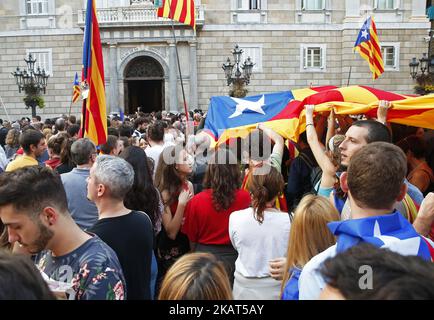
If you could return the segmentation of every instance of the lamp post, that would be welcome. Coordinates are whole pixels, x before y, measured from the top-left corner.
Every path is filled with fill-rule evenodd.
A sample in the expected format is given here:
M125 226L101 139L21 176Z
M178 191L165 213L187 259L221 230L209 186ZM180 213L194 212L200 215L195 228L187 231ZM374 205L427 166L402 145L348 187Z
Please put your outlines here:
M409 64L411 77L419 84L415 86L415 92L422 95L434 92L433 80L434 68L434 54L429 58L427 53L423 53L422 57L419 59L413 57Z
M249 56L241 65L241 57L243 50L239 48L238 43L232 51L234 61L233 65L229 57L227 58L226 62L222 64L222 68L224 71L228 86L232 84L233 86L232 90L230 90L229 95L233 97L239 97L237 98L245 97L248 91L243 87L250 83L250 77L251 77L254 64Z
M45 94L49 76L44 69L42 69L38 66L35 71L35 64L36 60L30 52L28 56L25 60L28 69L20 70L19 66L12 74L14 76L20 93L23 89L26 95L24 99L25 104L27 109L30 107L32 110L32 117L36 117L36 106L43 107L45 103L40 95L42 91Z

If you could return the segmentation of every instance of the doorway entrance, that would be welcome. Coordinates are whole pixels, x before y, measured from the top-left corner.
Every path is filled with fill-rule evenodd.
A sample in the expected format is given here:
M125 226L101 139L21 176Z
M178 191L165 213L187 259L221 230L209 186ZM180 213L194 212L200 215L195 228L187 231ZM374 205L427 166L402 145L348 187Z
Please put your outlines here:
M124 85L125 91L125 114L132 114L138 111L139 106L142 112L149 113L155 111L160 111L164 109L164 72L162 67L158 61L148 56L141 56L131 61L125 69L125 81Z

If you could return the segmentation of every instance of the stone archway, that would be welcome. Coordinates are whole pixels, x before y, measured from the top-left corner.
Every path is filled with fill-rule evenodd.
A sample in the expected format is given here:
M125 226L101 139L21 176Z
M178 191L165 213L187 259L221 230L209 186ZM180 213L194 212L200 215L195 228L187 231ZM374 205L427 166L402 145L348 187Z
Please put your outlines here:
M125 111L128 114L135 113L140 106L140 111L147 113L154 111L159 111L165 109L165 83L164 70L162 66L157 60L149 56L143 55L134 58L126 65L123 74L124 89Z

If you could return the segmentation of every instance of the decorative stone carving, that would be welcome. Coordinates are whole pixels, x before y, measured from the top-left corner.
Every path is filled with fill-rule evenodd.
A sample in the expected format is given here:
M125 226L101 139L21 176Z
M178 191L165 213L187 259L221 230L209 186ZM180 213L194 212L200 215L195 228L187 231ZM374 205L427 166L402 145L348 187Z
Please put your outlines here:
M150 57L142 56L144 57L139 57L135 59L129 64L125 73L126 78L154 78L159 77L164 78L164 72L162 68L158 62L154 59Z

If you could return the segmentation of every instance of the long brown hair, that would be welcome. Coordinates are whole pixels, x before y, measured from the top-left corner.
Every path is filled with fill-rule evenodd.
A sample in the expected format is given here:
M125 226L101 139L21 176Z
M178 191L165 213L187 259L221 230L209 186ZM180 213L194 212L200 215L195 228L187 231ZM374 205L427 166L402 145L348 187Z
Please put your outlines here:
M294 267L301 268L312 258L329 247L335 244L336 240L334 236L327 227L327 223L339 220L339 213L325 197L313 195L305 195L300 202L295 211L293 220L291 226L287 252L287 260L281 288L281 293L292 274L289 270Z
M179 160L180 152L183 149L178 146L169 146L164 148L162 153L160 155L157 166L154 183L156 188L161 192L166 191L169 193L169 201L163 205L170 205L176 200L184 182L176 169L176 165ZM166 159L169 160L169 157L171 161L166 161L165 161Z
M226 210L231 206L235 198L235 191L240 187L241 179L241 175L236 157L231 151L221 147L211 154L209 158L209 162L205 173L205 177L203 183L203 187L206 189L213 189L212 199L213 205L216 211Z
M251 194L252 200L252 205L254 209L254 216L256 220L260 223L262 223L264 219L264 211L266 207L266 204L276 198L283 190L284 185L284 181L282 175L273 167L265 163L261 168L255 168L252 173L251 180L248 188ZM266 174L264 173L269 172Z
M184 255L176 261L166 274L163 280L159 294L158 300L233 300L232 292L228 276L222 262L217 260L215 256L209 253L191 253Z

